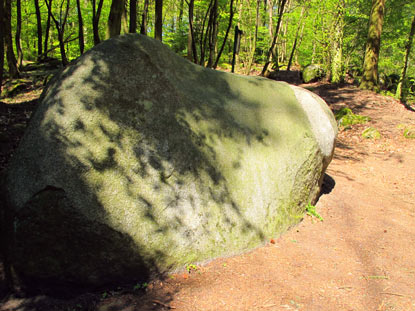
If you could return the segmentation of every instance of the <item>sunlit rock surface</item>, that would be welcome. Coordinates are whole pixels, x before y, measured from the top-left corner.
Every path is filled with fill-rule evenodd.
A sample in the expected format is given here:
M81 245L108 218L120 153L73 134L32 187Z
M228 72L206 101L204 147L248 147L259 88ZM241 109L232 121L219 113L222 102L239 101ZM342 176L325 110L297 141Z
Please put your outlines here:
M15 230L16 236L15 269L24 280L52 282L56 284L79 284L96 286L119 281L137 280L152 274L182 267L186 264L239 253L259 246L266 240L283 232L301 220L306 204L316 199L323 174L332 157L337 129L332 113L319 97L303 89L263 78L241 76L203 68L177 56L161 43L144 36L127 35L106 41L86 53L51 81L9 168L7 181L10 201L16 212Z

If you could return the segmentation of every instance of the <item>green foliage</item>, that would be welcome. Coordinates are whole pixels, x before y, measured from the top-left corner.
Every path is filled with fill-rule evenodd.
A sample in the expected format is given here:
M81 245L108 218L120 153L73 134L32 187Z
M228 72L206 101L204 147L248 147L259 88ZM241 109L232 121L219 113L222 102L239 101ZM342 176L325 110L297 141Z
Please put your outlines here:
M382 90L378 93L384 96L395 97L395 93L392 92L387 90Z
M407 127L409 128L405 128L403 132L404 137L410 139L415 139L415 127Z
M393 73L400 74L402 69L406 43L410 29L411 19L414 13L414 4L410 2L402 0L391 0L386 2L386 12L382 36L379 64L380 71L388 75ZM408 75L414 75L415 71L412 65L408 67Z
M364 56L368 30L368 24L372 1L356 0L345 0L344 8L336 0L292 0L286 5L277 42L278 63L280 68L284 68L287 64L295 43L296 47L293 56L293 68L303 67L311 63L322 63L326 72L331 68L331 59L333 52L333 42L337 42L336 25L344 19L342 57L333 61L342 62L342 71L350 74L355 80L359 80ZM243 32L237 67L241 69L247 66L254 50L254 64L264 64L278 18L278 1L269 9L268 1L246 0L242 2L235 0L233 7L234 15L232 27L222 54L220 64L230 64L232 59L234 27L238 25ZM381 75L400 74L402 69L406 42L415 10L415 3L405 0L386 0L386 12L383 29L379 63L379 71ZM163 0L163 42L181 56L188 55L189 9L187 1L179 0ZM37 60L37 28L34 1L22 1L22 26L21 41L25 60ZM69 60L76 59L80 55L78 39L78 15L75 1L71 1L64 38L66 39L65 49ZM194 4L194 30L197 50L199 56L203 49L201 43L208 30L209 10L211 6L211 0L196 0ZM218 0L216 52L221 47L228 27L230 0ZM85 51L93 47L92 10L92 1L80 1L83 20L83 27L85 39ZM48 57L61 58L56 28L52 21L49 33ZM104 0L99 25L99 33L102 41L105 37L105 31L112 1ZM147 22L147 35L153 36L154 28L154 1L150 1ZM52 1L52 11L59 21L61 14L61 8L65 6L68 0ZM40 0L40 8L42 21L43 39L45 39L47 8L44 2ZM16 26L16 2L12 1L12 28L14 37ZM143 1L139 1L137 13L138 30L140 28L143 10ZM409 66L407 76L415 76L415 66ZM259 5L259 25L256 33L256 23L257 5ZM129 4L126 0L127 23L129 16ZM206 59L208 52L208 40L204 50ZM415 61L413 52L409 63Z
M308 203L306 208L306 212L308 216L314 217L320 220L320 221L324 221L323 217L318 213L315 206L310 203Z
M347 127L356 124L363 124L369 121L370 119L369 117L360 115L354 114L350 108L344 107L335 113L335 117L338 122L339 126Z
M400 124L399 126L398 124L398 129L400 129L402 130L402 134L405 138L410 139L415 139L415 126L410 125Z
M187 53L187 25L181 24L180 27L175 28L177 29L171 28L166 30L163 36L163 42L169 46L173 51L182 56L185 56Z
M380 139L381 137L381 136L380 132L376 129L372 127L367 127L362 133L362 137L366 139Z
M191 271L197 271L198 269L198 267L194 264L187 264L186 266L186 270L188 271L189 274Z
M142 282L144 283L138 283L133 286L133 290L136 291L142 289L146 289L148 287L148 283L146 282Z

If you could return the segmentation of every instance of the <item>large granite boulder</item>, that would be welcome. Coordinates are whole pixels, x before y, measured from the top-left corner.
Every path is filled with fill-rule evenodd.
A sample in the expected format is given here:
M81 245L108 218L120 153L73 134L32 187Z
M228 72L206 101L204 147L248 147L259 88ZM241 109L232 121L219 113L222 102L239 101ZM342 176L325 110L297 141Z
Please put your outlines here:
M136 280L148 275L182 267L187 264L239 253L257 247L269 238L279 235L302 218L306 204L316 200L324 172L332 157L337 128L332 114L322 99L306 90L263 78L241 76L203 68L177 56L162 44L145 36L128 35L107 40L86 53L52 80L46 90L8 170L7 185L10 204L15 210L15 268L23 280L51 282L58 285L71 283L96 286L117 281Z

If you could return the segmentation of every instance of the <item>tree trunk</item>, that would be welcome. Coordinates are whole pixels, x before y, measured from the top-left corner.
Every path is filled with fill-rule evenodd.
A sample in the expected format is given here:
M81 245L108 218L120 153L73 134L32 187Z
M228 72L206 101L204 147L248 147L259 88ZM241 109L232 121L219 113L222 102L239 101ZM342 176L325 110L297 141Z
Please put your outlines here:
M84 52L84 40L83 25L83 21L81 7L80 0L76 0L77 4L78 22L78 39L80 52L81 56Z
M406 53L405 51L404 65L402 71L400 80L397 89L396 94L396 98L398 98L402 103L406 104L406 97L408 90L406 84L406 77L409 60L409 57L411 52L412 44L415 33L415 15L414 15L411 26L411 28L407 43L405 47Z
M130 0L130 13L129 32L132 33L136 33L137 29L137 0Z
M337 2L337 12L334 21L333 29L332 34L331 51L330 56L331 57L330 64L331 65L330 69L331 83L338 83L342 82L344 78L342 66L343 66L342 52L343 44L344 15L345 13L345 0L341 0Z
M106 37L111 38L120 34L121 33L121 29L122 17L124 9L124 0L112 0L112 2L108 19L108 24Z
M129 33L129 20L128 15L129 15L127 11L127 4L126 0L123 0L122 14L121 17L121 34L125 34Z
M180 0L179 11L178 21L178 25L177 30L178 28L179 32L182 26L183 15L184 9L184 0Z
M66 55L64 39L64 34L62 31L58 31L58 36L59 46L61 54L61 59L63 66L66 66L69 62Z
M240 42L241 37L243 32L239 29L238 24L236 27L235 25L235 30L233 46L233 52L232 63L232 67L231 72L234 73L235 71L235 67L237 59L237 55L239 54Z
M233 7L233 0L230 0L230 14L228 26L226 31L224 39L221 47L219 51L214 65L212 67L216 69L220 59L222 53L228 37L230 30L232 26L233 18L234 14ZM259 1L261 0L257 0Z
M69 62L67 58L64 43L64 36L65 28L69 11L70 5L70 0L67 0L67 4L65 13L64 14L63 21L61 22L60 31L58 31L58 36L60 48L61 56L63 65L66 66ZM62 16L62 13L59 15Z
M21 32L22 26L21 5L21 0L16 0L16 26L15 41L17 56L17 63L19 70L20 70L22 66L23 56L23 52L21 46Z
M197 64L197 59L195 62L194 59L193 45L195 45L194 38L193 22L194 8L194 0L189 0L189 2L187 2L188 6L188 20L189 24L188 31L187 50L187 54L186 56L189 61L193 61Z
M368 30L368 36L363 67L363 74L361 83L360 88L364 89L375 90L375 91L379 89L378 74L378 64L380 47L381 41L380 42L381 37L385 8L385 0L372 0L372 6Z
M265 64L261 73L262 76L266 76L268 73L268 68L273 58L278 59L276 53L277 55L276 48L276 44L281 23L284 12L285 5L287 1L288 0L280 0L279 7L278 19L272 43L270 48L267 54L267 60Z
M256 13L256 18L255 29L254 38L249 57L247 66L245 72L246 75L249 75L251 70L252 64L254 60L255 56L256 47L258 35L258 31L260 19L259 16L260 4L261 0L257 0Z
M97 9L96 6L96 0L92 0L93 14L92 20L93 28L94 45L96 45L100 43L99 28L99 22L102 9L103 5L103 0L99 0L98 7Z
M273 12L274 0L267 0L268 10L268 24L269 30L268 28L269 34L269 41L271 44L273 37L273 33L272 29L273 25Z
M44 52L41 58L46 58L48 53L48 42L50 30L51 22L51 13L48 9L48 15L45 32L44 48ZM52 5L52 0L49 1L50 5Z
M163 4L163 0L155 0L155 29L154 38L157 40L162 41L162 22L163 14L162 16Z
M300 21L297 28L295 38L292 49L290 55L287 67L287 71L290 71L293 59L297 47L298 37L299 39L300 30L303 26L304 19L303 18L305 10L305 7L303 7L301 13L300 17Z
M187 53L186 58L190 61L194 61L193 54L194 56L193 50L193 46L194 42L193 37L193 27L192 23L189 23L188 34L187 39ZM197 60L194 62L197 63ZM189 19L191 18L189 15Z
M39 4L39 0L34 0L35 9L37 24L37 41L38 57L39 59L42 55L43 54L42 49L42 43L43 45L42 38L42 29L41 14Z
M142 20L140 30L140 34L147 35L147 19L149 3L149 0L144 0L144 4L142 16Z
M235 29L235 33L237 33L236 30L237 29L238 29L238 41L239 39L238 46L238 53L237 53L233 55L232 64L232 73L234 73L236 68L238 69L240 66L240 61L239 52L240 42L242 34L241 25L241 19L239 18ZM238 17L242 16L243 16L244 2L244 0L239 0L238 13ZM234 49L235 47L235 39L236 37L234 35Z
M66 55L64 37L65 27L67 20L68 15L70 6L70 0L67 0L67 5L65 11L66 12L62 12L63 4L64 4L64 0L62 0L61 7L60 5L59 21L56 19L52 12L52 0L46 1L48 0L45 0L50 16L54 22L58 33L59 49L60 47L61 56L61 60L63 65L66 66L69 62Z
M205 54L207 42L208 38L210 38L211 29L210 16L211 18L210 12L212 8L214 0L210 0L209 6L206 12L203 20L200 38L200 55L199 64L203 66L204 66L205 58ZM209 15L209 19L208 24L205 32L205 28L206 20Z
M216 58L216 49L215 51L217 39L218 25L217 16L218 18L218 0L214 0L213 6L211 12L210 18L209 20L210 26L209 47L209 55L207 65L208 68L212 68L213 65Z
M285 20L285 23L282 24L281 30L282 38L283 38L279 43L280 47L278 56L279 58L279 63L285 63L287 54L287 40L285 39L287 34L288 28L288 20ZM289 11L289 7L288 6L287 11ZM278 40L277 43L278 45Z
M9 69L9 73L10 77L15 78L19 77L19 73L18 69L17 62L14 52L13 47L12 33L11 26L11 0L5 0L4 24L5 36L5 44L6 56Z
M193 59L194 63L198 63L198 59L197 52L195 38L193 22L194 12L194 0L190 0L188 3L188 8L189 6L188 12L189 24L188 41L187 56L188 60L192 61Z
M2 86L4 70L4 36L5 38L4 29L5 29L4 24L4 0L0 0L0 95L2 91Z
M303 23L300 34L298 43L296 48L295 55L295 63L298 64L298 51L301 45L303 38L305 23Z

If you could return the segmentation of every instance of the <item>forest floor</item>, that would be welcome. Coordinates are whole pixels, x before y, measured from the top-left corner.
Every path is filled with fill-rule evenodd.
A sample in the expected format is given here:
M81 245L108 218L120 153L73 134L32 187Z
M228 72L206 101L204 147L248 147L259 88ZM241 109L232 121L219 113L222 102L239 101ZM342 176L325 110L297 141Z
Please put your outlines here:
M269 237L269 243L254 250L238 256L215 260L203 266L188 267L187 271L145 284L82 294L65 300L41 295L30 297L9 294L0 301L0 311L65 310L69 311L86 310L113 311L154 310L296 310L319 311L332 310L415 311L415 139L406 138L403 132L415 129L415 113L407 110L396 100L372 92L360 90L351 84L336 86L325 83L313 83L304 86L323 97L334 111L347 106L357 114L371 117L369 122L340 130L333 160L327 170L326 187L332 191L321 196L315 208L325 221L307 215L300 224L278 238ZM39 89L28 87L27 92L12 99L4 99L0 106L0 169L4 168L12 152L23 133L25 125L36 104ZM361 132L369 126L377 129L382 136L378 139L364 139Z

